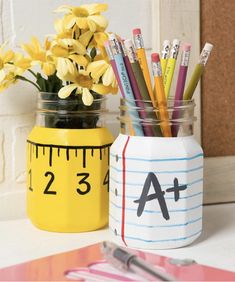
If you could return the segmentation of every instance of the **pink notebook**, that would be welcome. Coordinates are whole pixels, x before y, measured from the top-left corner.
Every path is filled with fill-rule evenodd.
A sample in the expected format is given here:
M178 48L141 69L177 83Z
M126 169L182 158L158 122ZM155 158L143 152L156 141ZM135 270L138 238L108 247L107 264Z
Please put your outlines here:
M101 252L100 243L68 252L50 256L5 268L0 269L0 281L99 281L103 282L108 281L149 281L133 273L121 271L116 269L112 265L105 261ZM172 264L170 258L149 253L141 251L137 251L129 250L148 262L152 264L158 269L165 272L175 277L179 281L235 281L235 272L231 272L198 264L196 263L183 266L179 266Z

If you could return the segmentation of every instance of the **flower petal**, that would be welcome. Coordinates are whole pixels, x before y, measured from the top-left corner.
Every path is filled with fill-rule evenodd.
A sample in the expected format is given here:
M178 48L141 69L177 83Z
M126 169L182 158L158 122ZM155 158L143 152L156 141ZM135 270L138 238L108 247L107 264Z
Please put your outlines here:
M87 18L81 17L77 17L76 22L77 26L81 29L87 29L88 27Z
M58 96L63 99L67 98L71 94L73 90L77 88L77 85L75 84L72 84L65 86L60 89L58 93Z
M53 11L56 13L67 13L71 12L72 8L72 6L68 5L63 5L59 6L56 10Z
M85 57L81 55L77 55L73 54L74 55L70 55L69 58L70 59L76 63L81 66L86 67L88 63L88 61Z
M10 62L14 57L14 52L11 50L9 50L4 54L3 58L2 58L4 63Z
M109 86L105 86L102 84L93 84L91 88L91 90L99 94L108 94L111 92L111 88L113 88Z
M56 69L54 64L47 62L42 64L42 69L45 75L49 76L53 74L54 74Z
M81 6L79 7L73 7L72 12L76 17L85 17L89 16L89 14L86 8L85 8Z
M108 5L106 4L101 4L103 3L99 4L95 3L93 4L81 5L81 7L84 7L89 13L89 15L97 14L102 12L107 11L108 7Z
M58 58L57 63L57 71L60 75L60 77L63 77L68 73L67 66L66 62L64 58Z
M1 83L4 79L6 75L4 70L2 70L4 69L0 70L0 81Z
M31 40L32 47L34 48L34 52L37 53L41 51L41 47L39 41L36 37L32 37Z
M116 81L115 76L113 70L111 66L109 66L102 77L102 81L105 86L113 85L112 84L115 79Z
M87 54L86 53L86 49L79 41L72 39L62 39L58 41L58 43L63 45L63 47L65 47L73 49L72 51L75 51L73 52L83 55Z
M82 96L82 100L84 104L84 105L89 106L92 104L94 99L93 96L87 88L83 88Z
M59 34L63 32L64 30L63 31L63 26L62 19L56 19L54 22L54 27L57 33Z
M94 35L94 39L98 45L99 45L103 46L104 44L108 39L108 35L106 33L102 32L96 32Z
M89 30L84 33L80 35L79 40L80 43L84 45L82 46L87 46L91 39L93 35L93 32L92 32Z
M74 15L68 14L70 15L66 15L64 18L63 23L66 29L70 29L71 28L75 25L76 21L76 17Z
M100 78L105 72L109 66L109 64L107 64L107 62L103 60L98 60L100 61L96 61L89 64L87 68L87 71L90 72L92 77L96 80Z
M69 53L67 49L62 47L63 46L56 45L52 47L51 50L52 54L57 57L66 57L70 54Z
M96 23L92 20L88 18L87 21L88 26L91 32L95 32L97 28Z
M91 15L93 16L89 16L88 19L93 21L93 22L100 27L104 28L104 29L108 26L108 22L106 18L104 16L100 15Z

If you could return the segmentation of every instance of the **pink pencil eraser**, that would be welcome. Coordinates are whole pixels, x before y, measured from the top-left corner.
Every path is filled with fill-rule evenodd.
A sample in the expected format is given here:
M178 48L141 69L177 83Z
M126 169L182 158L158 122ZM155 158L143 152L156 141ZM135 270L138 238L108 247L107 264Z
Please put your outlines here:
M159 62L160 61L160 57L158 53L153 53L152 52L151 57L152 62Z
M182 51L190 51L191 49L191 44L189 43L184 43L182 46Z
M133 35L137 35L141 34L141 29L139 28L135 28L137 29L133 29Z

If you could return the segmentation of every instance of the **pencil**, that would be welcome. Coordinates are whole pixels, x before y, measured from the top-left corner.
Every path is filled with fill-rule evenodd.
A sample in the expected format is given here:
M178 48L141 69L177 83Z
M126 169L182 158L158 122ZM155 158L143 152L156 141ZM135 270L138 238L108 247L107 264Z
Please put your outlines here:
M161 120L160 124L163 134L164 137L170 137L172 136L171 132L171 128L169 122L169 118L167 106L167 100L164 91L164 87L163 83L161 66L159 54L154 52L151 56L152 63L152 67L155 85L155 89L160 116L160 120Z
M133 34L136 51L139 63L144 76L144 80L145 80L150 97L153 104L154 105L155 98L153 93L151 79L148 66L146 55L145 51L144 46L143 38L141 33L141 29L137 28L133 30Z
M170 41L168 40L164 40L163 45L163 47L161 53L161 59L160 59L162 71L162 77L164 77L166 67L168 58L169 58L170 45Z
M120 41L121 45L124 55L124 61L127 71L130 81L135 99L135 102L138 108L139 108L138 111L140 116L143 121L147 118L147 115L145 111L144 110L144 103L142 100L141 92L140 91L139 86L132 68L133 58L133 57L128 56L128 53L123 41ZM143 124L144 135L147 136L153 136L153 132L151 126L149 125Z
M191 44L185 43L184 43L182 47L181 64L180 62L179 72L178 76L176 89L174 103L174 110L172 116L172 123L173 121L172 128L172 134L174 137L177 136L178 131L179 127L177 124L177 120L180 116L180 113L178 108L181 104L181 100L183 99L183 96L185 84L187 73L189 62L191 46Z
M213 45L209 43L205 43L204 47L200 55L198 65L197 63L195 67L192 76L186 89L183 98L184 96L184 100L191 100L193 96L193 94L200 79L204 71L206 63L207 63L208 59L213 48Z
M125 97L124 91L121 83L120 77L118 73L117 67L115 62L114 57L112 53L111 48L109 44L109 41L107 40L104 45L105 47L106 52L108 56L109 60L113 70L118 83L118 84L122 97Z
M133 110L130 111L130 115L132 119L133 126L135 133L135 135L140 136L144 136L144 133L141 125L139 122L139 116L137 111L136 111L134 106L130 103L134 101L134 95L131 86L130 82L125 65L121 48L119 43L115 35L111 33L109 40L110 45L114 59L117 69L118 74L120 78L120 82L122 86L124 94L124 97L129 105L129 107L134 107Z
M150 98L146 83L145 82L144 78L137 56L136 51L132 42L132 40L128 39L124 41L125 48L126 48L129 60L139 88L141 96L142 104L141 102L142 108L143 109L145 109L145 105L149 100L151 105L147 104L147 107L152 106L152 102ZM154 136L161 136L161 131L159 127L160 126L151 126L152 131ZM146 122L146 118L150 118L154 120L156 120L156 116L157 115L152 112L148 112L148 116L145 116L145 120ZM154 103L155 105L155 100Z
M164 86L165 94L168 99L170 91L173 76L176 62L178 54L180 42L178 39L174 39L173 42L172 47L170 51L170 56L167 62L166 68L164 76Z

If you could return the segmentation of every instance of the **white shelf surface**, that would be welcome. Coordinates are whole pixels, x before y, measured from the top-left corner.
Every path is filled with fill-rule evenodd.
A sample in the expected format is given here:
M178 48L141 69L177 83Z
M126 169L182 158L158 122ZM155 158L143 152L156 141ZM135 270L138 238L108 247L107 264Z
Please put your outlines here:
M108 228L92 232L82 233L53 233L40 230L33 226L28 219L19 219L15 220L10 220L0 221L0 268L55 254L72 250L106 240L112 240L112 235ZM199 263L232 271L235 271L235 204L223 204L204 207L204 212L203 223L204 221L203 233L200 238L195 241L192 245L178 249L149 251L154 253L166 256L178 258L190 258L195 260Z

